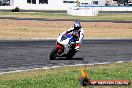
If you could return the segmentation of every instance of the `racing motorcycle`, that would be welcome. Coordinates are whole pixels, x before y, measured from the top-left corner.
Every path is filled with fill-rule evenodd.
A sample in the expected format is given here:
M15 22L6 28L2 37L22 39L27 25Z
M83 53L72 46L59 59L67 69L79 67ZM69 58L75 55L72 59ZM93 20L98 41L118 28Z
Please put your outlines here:
M76 39L72 34L68 33L65 33L67 34L60 35L57 39L56 46L52 51L50 54L50 60L53 60L57 58L58 57L65 57L69 59L70 59L74 56L77 51L75 49L75 43L76 45L75 41L76 43Z

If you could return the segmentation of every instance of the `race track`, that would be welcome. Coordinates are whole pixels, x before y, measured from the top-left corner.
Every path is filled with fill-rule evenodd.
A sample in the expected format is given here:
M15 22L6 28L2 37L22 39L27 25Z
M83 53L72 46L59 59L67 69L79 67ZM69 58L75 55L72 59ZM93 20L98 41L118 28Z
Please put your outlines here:
M12 41L6 40L0 41L0 72L4 72L24 69L33 68L37 68L47 66L65 65L83 64L94 63L110 62L121 61L131 61L132 59L132 40L114 40L110 39L112 40L84 40L79 52L78 52L72 60L67 60L63 58L59 59L61 60L56 60L50 61L49 56L50 53L55 46L55 40L15 40L10 40Z

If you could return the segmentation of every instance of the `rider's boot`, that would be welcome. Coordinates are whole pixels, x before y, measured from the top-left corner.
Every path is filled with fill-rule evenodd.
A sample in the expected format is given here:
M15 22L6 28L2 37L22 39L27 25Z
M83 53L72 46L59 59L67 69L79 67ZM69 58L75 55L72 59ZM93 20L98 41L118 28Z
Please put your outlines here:
M80 45L79 43L75 45L75 50L78 51L79 51Z

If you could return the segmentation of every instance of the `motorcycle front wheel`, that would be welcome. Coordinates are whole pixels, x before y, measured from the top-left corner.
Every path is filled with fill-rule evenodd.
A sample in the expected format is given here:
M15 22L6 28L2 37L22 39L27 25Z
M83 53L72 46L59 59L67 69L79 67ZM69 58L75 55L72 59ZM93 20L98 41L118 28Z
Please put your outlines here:
M75 55L76 51L73 49L69 50L69 52L67 54L66 58L73 59L71 58Z
M55 60L57 56L57 51L59 50L55 47L50 54L50 60Z

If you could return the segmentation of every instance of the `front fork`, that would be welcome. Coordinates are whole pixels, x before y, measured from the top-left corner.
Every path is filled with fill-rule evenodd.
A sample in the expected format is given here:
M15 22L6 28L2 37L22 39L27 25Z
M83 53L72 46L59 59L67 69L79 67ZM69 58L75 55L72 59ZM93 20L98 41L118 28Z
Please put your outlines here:
M57 42L56 48L57 46L58 52L57 50L58 55L61 55L64 51L64 46L61 44Z

